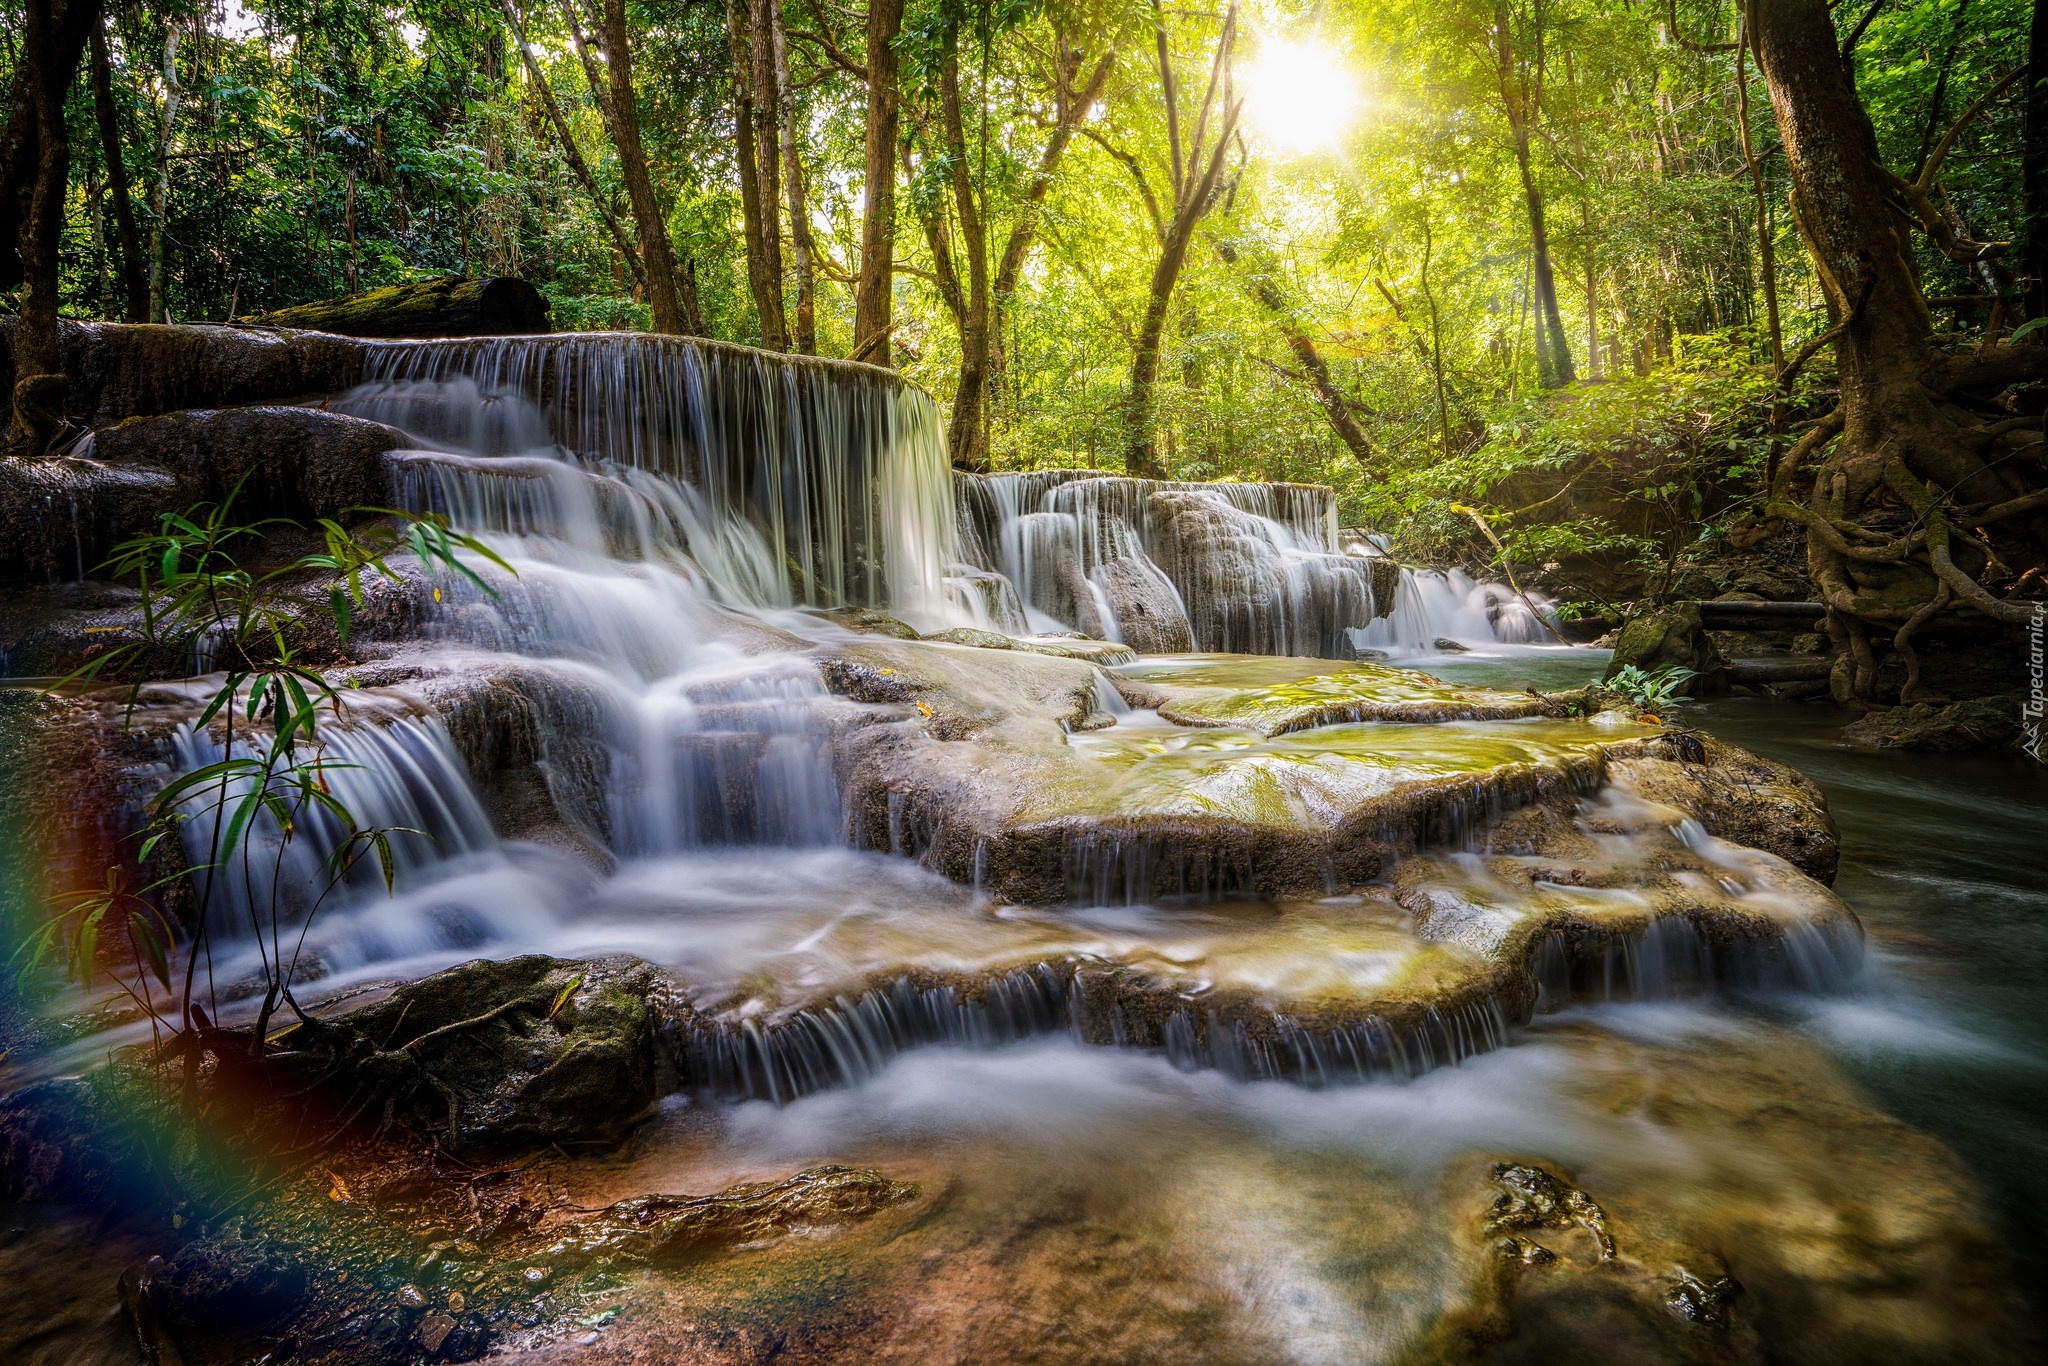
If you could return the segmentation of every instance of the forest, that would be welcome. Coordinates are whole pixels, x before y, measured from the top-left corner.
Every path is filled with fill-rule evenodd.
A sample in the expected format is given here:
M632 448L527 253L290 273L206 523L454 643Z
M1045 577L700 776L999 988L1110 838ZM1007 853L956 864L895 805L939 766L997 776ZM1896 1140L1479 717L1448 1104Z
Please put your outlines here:
M1836 186L1801 188L1795 71L1822 33L1772 30L1737 5L1580 0L1418 6L1386 0L1258 9L1040 3L774 3L392 5L62 5L11 27L8 232L56 214L55 303L64 317L218 322L440 275L519 275L540 287L558 329L649 329L894 366L946 406L951 459L969 470L1085 466L1161 477L1322 482L1339 489L1341 518L1426 561L1631 564L1559 585L1594 610L1666 589L1681 558L1712 554L1732 517L1811 497L1797 467L1818 449L1800 438L1847 415L1829 339L1902 307L1928 354L1999 349L2038 316L2048 197L2038 9L2015 0L1852 0L1827 7L1843 71L1828 138L1875 137L1876 167ZM1898 235L1897 279L1858 305L1826 217ZM60 97L62 202L32 203L36 70ZM1973 424L1958 455L1912 468L1950 484L1987 437ZM1847 514L1897 496L1855 473ZM1847 447L1886 440L1853 419Z
M2048 0L0 0L0 1359L32 1366L421 1366L444 1362L833 1366L852 1362L1380 1366L1566 1361L2025 1366L2048 1343L2048 889L2040 875L2048 686Z

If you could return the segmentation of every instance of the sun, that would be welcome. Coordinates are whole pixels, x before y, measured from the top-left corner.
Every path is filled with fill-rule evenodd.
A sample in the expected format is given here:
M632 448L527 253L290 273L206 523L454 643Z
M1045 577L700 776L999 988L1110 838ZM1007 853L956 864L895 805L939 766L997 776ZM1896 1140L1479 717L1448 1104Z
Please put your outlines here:
M1293 42L1272 40L1262 43L1257 58L1242 74L1248 118L1259 137L1280 152L1289 153L1335 150L1358 114L1362 102L1355 80L1334 49L1317 41Z

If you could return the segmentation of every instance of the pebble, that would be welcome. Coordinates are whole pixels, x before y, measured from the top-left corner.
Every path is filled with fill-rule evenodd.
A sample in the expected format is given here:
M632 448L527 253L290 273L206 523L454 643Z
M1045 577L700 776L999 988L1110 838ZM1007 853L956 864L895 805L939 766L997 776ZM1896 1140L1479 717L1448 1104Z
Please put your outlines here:
M423 1319L418 1330L418 1337L423 1346L430 1352L438 1351L444 1341L456 1326L456 1320L448 1314L437 1312Z
M405 1284L400 1287L396 1294L397 1303L403 1308L412 1309L424 1308L428 1302L426 1296L418 1287L411 1284Z

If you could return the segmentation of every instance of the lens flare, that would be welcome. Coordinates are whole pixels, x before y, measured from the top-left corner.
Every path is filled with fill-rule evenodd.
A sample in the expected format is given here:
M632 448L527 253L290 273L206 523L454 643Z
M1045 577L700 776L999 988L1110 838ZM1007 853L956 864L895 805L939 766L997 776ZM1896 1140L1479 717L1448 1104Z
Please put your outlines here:
M1263 43L1256 61L1242 73L1248 118L1261 140L1278 151L1291 154L1335 150L1359 113L1362 103L1355 79L1334 49L1317 41L1293 42L1274 40Z

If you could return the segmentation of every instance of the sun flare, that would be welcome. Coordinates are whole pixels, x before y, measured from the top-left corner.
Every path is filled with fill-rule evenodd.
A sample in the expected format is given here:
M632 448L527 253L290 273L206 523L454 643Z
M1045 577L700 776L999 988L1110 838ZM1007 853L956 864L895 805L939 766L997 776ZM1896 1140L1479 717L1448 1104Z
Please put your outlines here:
M1291 42L1274 40L1263 44L1254 63L1243 73L1247 116L1259 136L1279 151L1293 153L1335 149L1359 113L1361 98L1355 79L1334 49L1317 41Z

